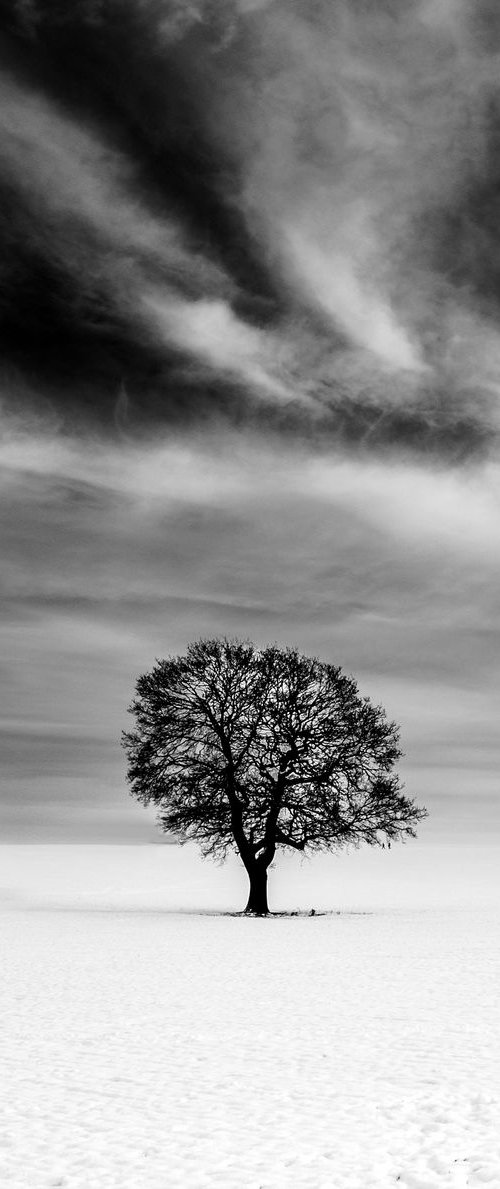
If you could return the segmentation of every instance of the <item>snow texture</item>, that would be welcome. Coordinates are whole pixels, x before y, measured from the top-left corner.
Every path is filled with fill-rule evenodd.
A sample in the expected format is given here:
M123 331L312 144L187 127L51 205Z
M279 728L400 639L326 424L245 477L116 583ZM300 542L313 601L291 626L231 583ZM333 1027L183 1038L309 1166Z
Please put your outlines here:
M359 911L257 920L212 912L176 911L181 891L179 850L167 847L61 848L4 848L5 890L2 913L2 1049L0 1182L10 1189L150 1189L229 1186L233 1189L391 1189L458 1189L500 1186L500 1061L498 906ZM187 889L193 880L200 904L222 873L182 851ZM144 869L148 862L151 874L172 871L171 909L167 903L168 877L164 877L161 908L153 909ZM14 858L19 874L23 861L30 896L20 903L20 874L8 900ZM118 908L116 901L129 883L136 907ZM134 886L134 855L141 872L142 890ZM287 869L282 891L297 894ZM102 883L107 863L112 873L111 884ZM49 861L60 871L50 882ZM87 901L82 889L87 868ZM36 865L28 878L28 858Z

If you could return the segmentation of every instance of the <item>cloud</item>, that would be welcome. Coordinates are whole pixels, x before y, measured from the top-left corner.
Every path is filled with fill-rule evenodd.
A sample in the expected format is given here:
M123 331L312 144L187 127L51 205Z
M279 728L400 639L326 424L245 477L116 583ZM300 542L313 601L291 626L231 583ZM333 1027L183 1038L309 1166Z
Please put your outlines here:
M500 292L494 219L496 75L494 58L484 36L484 6L459 3L375 5L262 3L140 4L123 0L110 11L85 2L67 11L12 3L4 37L2 103L4 196L11 213L3 228L8 265L3 278L4 355L63 416L112 423L119 392L125 390L132 424L256 420L266 434L274 427L300 439L329 438L334 449L413 451L455 460L497 448L498 301ZM34 47L45 63L35 70Z
M157 293L144 296L143 303L149 315L158 328L161 337L185 351L188 355L205 363L214 373L231 376L245 384L250 393L262 394L269 399L290 402L295 399L306 399L293 384L290 369L287 384L287 354L291 362L291 352L285 340L247 324L236 317L230 307L222 301L200 300L196 302L187 302Z
M334 246L331 250L302 235L300 229L292 228L284 234L291 270L298 272L306 291L320 308L330 317L336 327L344 331L354 343L371 352L384 364L394 369L422 372L423 365L417 348L411 343L409 334L397 322L396 316L380 295L370 292L370 277L358 278L346 242L348 229L344 230L344 252Z
M205 285L222 280L221 274L206 261L189 256L178 227L167 217L155 217L141 199L137 181L135 198L133 168L124 155L110 145L93 129L82 126L41 93L22 87L4 73L0 88L1 163L21 188L36 194L39 203L44 204L48 215L60 220L63 231L65 218L81 222L101 237L101 251L111 246L125 256L144 257L180 274L187 274L197 264ZM57 224L52 223L55 252L58 247Z
M463 393L461 333L468 320L468 371L477 394L477 417L482 418L481 391L489 365L494 373L498 342L496 328L479 296L484 283L471 247L475 231L475 194L490 183L491 104L496 85L491 59L475 36L469 5L442 6L430 22L428 8L403 4L396 15L394 7L378 3L368 9L349 5L319 5L310 13L305 6L273 5L262 14L255 55L258 84L240 79L241 103L233 119L224 93L214 119L240 154L245 183L243 193L252 224L265 239L269 253L289 285L292 299L304 302L330 321L332 333L343 336L372 355L373 384L377 387L377 368L420 372L424 403L434 387L438 406L445 387L451 415L457 394ZM359 399L364 383L363 355L351 377ZM454 236L455 262L442 259L446 235ZM459 280L455 264L462 254L465 275ZM469 205L468 217L458 214Z
M495 549L500 543L500 469L496 463L454 470L443 467L423 467L416 462L361 457L348 459L341 453L322 456L313 451L282 443L279 447L235 433L195 439L192 435L116 442L89 437L85 439L46 428L43 420L30 423L7 414L3 420L0 447L0 468L5 492L12 488L23 493L31 478L39 477L50 485L66 482L93 491L126 497L149 513L157 506L160 511L169 500L222 507L247 499L256 505L275 497L344 508L401 540L422 540L430 548L448 548L459 553Z

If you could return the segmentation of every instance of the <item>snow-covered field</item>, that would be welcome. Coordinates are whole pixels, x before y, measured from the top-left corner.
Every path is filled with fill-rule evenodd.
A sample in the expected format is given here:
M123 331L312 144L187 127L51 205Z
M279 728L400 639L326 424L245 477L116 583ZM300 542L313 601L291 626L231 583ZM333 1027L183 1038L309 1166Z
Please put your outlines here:
M184 1187L369 1189L500 1186L500 1008L498 851L485 847L478 860L439 848L400 848L396 857L372 852L300 866L282 861L273 876L272 899L275 908L342 908L340 914L249 920L216 911L240 907L246 889L235 864L221 870L200 862L189 847L2 847L2 1015L0 1182L13 1189L166 1189Z

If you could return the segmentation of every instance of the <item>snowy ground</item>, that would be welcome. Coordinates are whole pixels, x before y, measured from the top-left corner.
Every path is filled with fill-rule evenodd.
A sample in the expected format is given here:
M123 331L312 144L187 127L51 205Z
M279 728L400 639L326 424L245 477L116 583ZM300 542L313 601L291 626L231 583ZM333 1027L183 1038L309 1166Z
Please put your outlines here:
M470 887L465 864L465 896L475 907L459 909L457 889L443 909L440 878L422 888L425 910L415 906L419 860L407 850L385 871L378 858L352 856L359 880L349 891L353 911L314 917L279 917L263 921L194 911L195 906L237 908L244 892L236 867L221 871L199 862L193 852L164 847L3 848L2 936L2 1126L0 1134L0 1182L13 1189L166 1189L181 1187L373 1189L500 1186L500 1012L499 903L493 896L494 852L486 847ZM322 865L305 870L286 863L273 877L275 907L308 907L313 891L317 908L333 897ZM378 871L380 902L394 894L406 860L408 873L399 904L375 904ZM446 860L434 849L435 871ZM178 912L183 900L192 911Z

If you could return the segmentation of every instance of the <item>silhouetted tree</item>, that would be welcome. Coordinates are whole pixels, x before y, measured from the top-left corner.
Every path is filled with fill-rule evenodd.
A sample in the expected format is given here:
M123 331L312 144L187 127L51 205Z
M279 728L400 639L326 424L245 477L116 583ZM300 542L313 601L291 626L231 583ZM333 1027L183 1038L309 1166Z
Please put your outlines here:
M360 696L355 682L337 667L299 654L297 649L272 646L259 650L251 643L225 639L202 639L190 645L186 655L158 661L150 672L137 679L137 696L129 710L136 718L136 729L122 737L129 759L128 776L132 792L142 803L158 805L160 826L183 841L196 840L206 855L223 859L231 848L238 852L251 881L246 913L267 914L267 871L279 847L303 851L328 850L363 842L376 846L415 834L414 825L427 814L402 794L399 779L392 771L400 756L396 724L388 721L382 708Z

